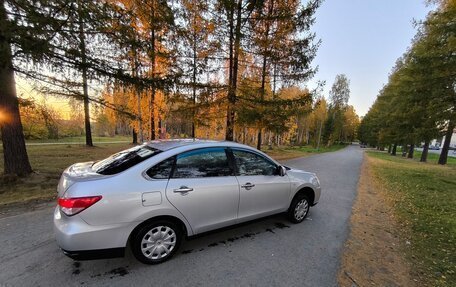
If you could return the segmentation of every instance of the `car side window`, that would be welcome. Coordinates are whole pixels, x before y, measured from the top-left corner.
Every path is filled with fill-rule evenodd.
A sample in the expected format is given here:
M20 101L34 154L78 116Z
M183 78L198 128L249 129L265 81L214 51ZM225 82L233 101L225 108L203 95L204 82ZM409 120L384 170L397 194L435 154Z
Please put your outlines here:
M277 174L277 165L263 157L254 153L246 151L237 150L233 150L233 154L235 159L236 167L237 165L239 175L241 176L264 175L268 176Z
M172 170L173 164L174 166L175 157L171 157L155 165L149 169L146 173L150 178L155 179L169 179L170 174Z
M177 156L175 169L172 178L189 178L212 177L229 176L234 174L230 167L226 153L225 148L205 148L186 152Z

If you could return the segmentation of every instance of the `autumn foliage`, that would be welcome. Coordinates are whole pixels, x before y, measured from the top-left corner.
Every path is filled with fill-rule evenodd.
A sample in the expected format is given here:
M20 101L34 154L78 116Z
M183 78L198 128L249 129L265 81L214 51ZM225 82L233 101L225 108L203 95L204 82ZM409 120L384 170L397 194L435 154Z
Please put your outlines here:
M322 129L326 124L330 109L322 115L321 85L314 90L306 89L306 82L314 76L316 69L312 64L320 43L311 29L321 0L296 1L272 0L259 1L243 0L107 0L97 1L67 0L0 0L0 85L6 93L0 94L2 117L12 119L1 123L5 160L5 169L12 173L27 174L31 172L25 145L25 138L56 138L78 134L83 130L87 146L93 146L92 136L130 135L134 143L163 138L192 137L233 140L257 146L291 144L320 144L321 138L329 133ZM40 101L18 101L14 79L19 76L39 94L71 101L72 115L62 115L54 110L52 106ZM338 138L330 137L324 144L349 140L354 136L339 132ZM338 109L341 120L351 115L343 108Z

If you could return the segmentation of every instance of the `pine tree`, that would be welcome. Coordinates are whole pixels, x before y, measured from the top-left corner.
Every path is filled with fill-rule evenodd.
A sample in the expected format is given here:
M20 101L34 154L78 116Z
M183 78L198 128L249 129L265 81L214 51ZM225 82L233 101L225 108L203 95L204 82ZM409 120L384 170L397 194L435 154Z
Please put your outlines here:
M32 61L38 63L44 63L45 55L51 51L48 42L54 37L54 31L60 27L61 23L55 16L55 12L63 8L63 3L55 1L0 0L0 121L4 160L4 173L24 176L32 172L26 149L15 85L15 73L27 74L27 70L19 69L18 64Z
M90 102L98 101L91 86L96 82L109 79L115 79L132 80L125 72L125 67L117 60L116 47L109 38L112 19L118 16L110 3L103 1L83 1L55 0L59 6L48 8L54 19L49 23L57 22L50 29L52 36L43 45L48 48L42 54L42 62L35 62L25 61L23 65L19 65L19 69L30 79L35 80L41 91L46 94L75 98L81 100L84 106L84 117L86 140L86 145L93 146L90 118Z
M31 173L32 169L29 162L25 144L22 125L20 117L18 100L16 92L14 76L13 57L10 45L11 34L10 25L8 22L8 18L5 7L5 2L2 0L0 3L0 91L0 124L3 147L4 163L4 173L9 174L16 174L22 176Z
M208 82L203 75L217 71L210 66L216 66L217 62L215 54L219 49L219 44L215 41L214 34L216 26L213 19L211 19L212 7L210 2L199 0L183 0L182 4L181 19L183 23L180 29L180 38L182 41L179 55L183 68L183 83L180 83L184 90L188 91L190 102L189 116L191 117L191 130L190 134L192 138L196 138L196 128L198 124L198 102L203 103L204 101L203 97L210 89L215 88ZM188 108L184 106L180 111L185 113Z
M252 65L258 65L259 79L250 79L260 83L258 88L254 92L254 96L247 99L252 102L257 102L255 108L258 112L256 117L255 124L258 130L257 139L257 148L261 149L263 135L262 131L273 121L286 116L286 114L279 115L287 108L279 105L284 104L289 106L291 98L283 102L277 91L282 88L304 82L314 74L314 69L311 68L310 63L314 57L318 44L313 44L314 36L309 30L314 21L313 15L319 5L319 1L309 1L306 6L300 6L300 2L294 1L269 0L260 3L255 8L249 21L251 44L242 49L244 53L251 53L253 58ZM304 99L299 97L293 100L295 105L299 102L305 105L309 104L310 98ZM274 119L274 115L279 117Z

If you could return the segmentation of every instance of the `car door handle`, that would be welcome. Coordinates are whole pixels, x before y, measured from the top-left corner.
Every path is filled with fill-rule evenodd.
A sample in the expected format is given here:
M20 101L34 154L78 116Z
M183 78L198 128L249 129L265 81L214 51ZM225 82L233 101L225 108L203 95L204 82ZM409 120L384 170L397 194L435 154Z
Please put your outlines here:
M193 191L193 188L190 188L186 186L181 186L180 188L176 189L174 189L174 192L177 193L185 193Z
M245 184L240 187L247 189L245 190L249 190L255 186L255 185L249 182Z

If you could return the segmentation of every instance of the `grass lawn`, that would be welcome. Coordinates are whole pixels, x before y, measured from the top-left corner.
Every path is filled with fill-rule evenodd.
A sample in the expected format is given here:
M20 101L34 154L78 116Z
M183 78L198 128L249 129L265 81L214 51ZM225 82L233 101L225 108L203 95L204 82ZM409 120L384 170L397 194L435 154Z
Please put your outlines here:
M317 149L311 146L306 146L298 147L300 146L290 147L284 147L276 148L269 150L265 145L262 150L262 151L277 160L284 160L293 158L309 156L314 154L337 151L347 146L345 145L334 145L330 147L320 147L317 151Z
M129 147L131 145L124 143L119 144L99 144L92 148L81 145L56 145L28 146L27 149L29 157L34 173L25 179L8 177L0 178L0 205L4 204L21 202L32 200L50 200L56 197L56 188L61 174L64 169L74 163L102 159L114 153ZM3 170L3 151L0 145L0 153L1 157L0 164L0 170Z
M429 155L429 163L419 163L418 151L415 160L406 159L399 156L394 157L382 152L369 151L368 155L372 160L374 174L382 184L393 204L396 217L403 230L403 237L407 242L407 257L414 265L414 270L417 276L429 286L453 286L456 281L456 159L450 159L447 167L431 163L436 162L438 155Z
M35 145L27 147L29 157L34 173L30 176L26 178L6 177L0 178L0 206L5 204L18 203L34 200L53 200L56 196L56 188L61 174L64 169L74 163L103 159L112 154L131 146L130 144L125 143L105 144L101 143L92 148L87 147L83 145L70 143L67 145ZM271 156L278 160L306 156L311 154L337 150L345 146L336 146L329 148L322 148L318 151L309 147L303 147L281 148L267 151ZM3 170L2 150L0 145L0 171ZM70 138L74 142L78 142L85 139ZM113 138L101 138L105 141L114 141ZM94 138L95 143L97 138Z
M428 163L437 164L438 160L440 155L438 154L432 153L428 153L427 161ZM456 157L454 157L448 156L447 163L448 166L451 166L456 167ZM415 151L414 154L414 159L418 161L420 160L422 152L420 151ZM449 153L452 153L454 151L449 151Z
M27 140L26 142L27 144L32 143L85 143L85 136L80 136L78 137L69 137L57 139L49 139L31 140ZM125 142L123 141L131 142L133 137L129 136L121 136L107 137L93 136L92 138L93 142L97 143L104 142Z

